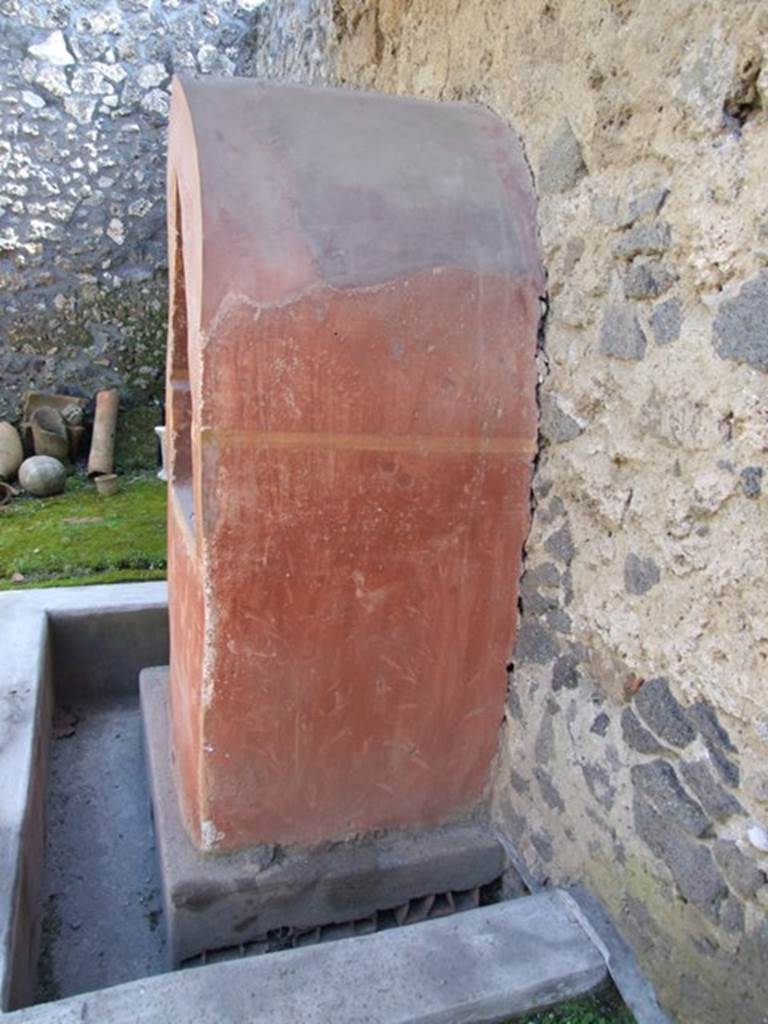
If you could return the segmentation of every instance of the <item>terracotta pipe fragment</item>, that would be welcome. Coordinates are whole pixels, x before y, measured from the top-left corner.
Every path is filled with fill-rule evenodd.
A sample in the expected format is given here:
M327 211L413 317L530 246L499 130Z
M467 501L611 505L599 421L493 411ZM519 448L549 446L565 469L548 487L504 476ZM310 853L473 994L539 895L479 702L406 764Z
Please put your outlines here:
M97 392L96 406L91 446L88 463L88 477L112 474L114 459L114 446L119 399L118 389L114 388Z

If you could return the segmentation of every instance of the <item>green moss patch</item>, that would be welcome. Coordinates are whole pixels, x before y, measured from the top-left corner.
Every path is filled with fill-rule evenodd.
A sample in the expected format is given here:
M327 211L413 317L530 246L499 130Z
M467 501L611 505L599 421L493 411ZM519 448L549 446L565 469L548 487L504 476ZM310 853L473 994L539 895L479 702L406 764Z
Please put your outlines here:
M634 1024L634 1017L625 1006L613 985L607 985L585 997L577 1000L570 1000L559 1005L524 1017L516 1018L508 1024Z
M166 485L152 476L121 477L119 493L112 497L100 497L92 483L78 477L69 479L66 493L46 500L22 496L0 510L0 589L35 586L57 586L164 578L166 563Z

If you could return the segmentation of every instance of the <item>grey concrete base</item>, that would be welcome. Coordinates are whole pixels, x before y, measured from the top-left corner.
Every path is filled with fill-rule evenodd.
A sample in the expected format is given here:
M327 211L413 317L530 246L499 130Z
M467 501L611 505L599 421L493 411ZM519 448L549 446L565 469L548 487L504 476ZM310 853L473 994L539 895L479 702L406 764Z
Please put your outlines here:
M452 825L422 833L395 833L359 841L334 843L318 849L281 849L279 859L272 859L272 849L261 848L232 856L203 857L190 842L181 822L169 748L167 668L144 669L140 681L141 700L170 956L174 966L203 952L248 944L277 931L308 932L320 926L352 922L433 894L462 893L497 879L505 869L504 849L488 828L474 824Z
M557 892L549 892L371 936L214 965L153 978L9 1016L6 1024L74 1024L85 1020L102 1024L170 1024L300 1024L489 1024L587 992L607 978L604 961Z

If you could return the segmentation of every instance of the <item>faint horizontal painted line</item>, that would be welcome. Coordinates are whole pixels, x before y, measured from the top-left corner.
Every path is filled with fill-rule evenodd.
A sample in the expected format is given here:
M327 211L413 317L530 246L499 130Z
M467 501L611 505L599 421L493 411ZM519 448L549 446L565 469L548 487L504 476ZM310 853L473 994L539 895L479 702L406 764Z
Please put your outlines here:
M484 438L410 435L404 436L388 436L373 434L348 434L313 432L264 432L241 430L220 430L213 428L204 428L201 433L203 444L219 447L254 448L299 448L352 451L393 452L429 452L512 455L520 457L532 457L535 452L535 444L524 439L514 438Z

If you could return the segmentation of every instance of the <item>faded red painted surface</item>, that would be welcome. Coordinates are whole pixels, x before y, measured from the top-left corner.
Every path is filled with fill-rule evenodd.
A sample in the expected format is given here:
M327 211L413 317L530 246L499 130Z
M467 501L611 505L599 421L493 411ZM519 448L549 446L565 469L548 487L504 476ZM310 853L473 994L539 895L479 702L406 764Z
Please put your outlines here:
M207 80L174 84L169 155L169 214L173 276L169 359L171 664L173 736L182 804L190 833L201 847L225 851L261 842L314 842L382 827L435 824L465 811L481 798L496 745L514 636L520 553L527 528L530 473L536 438L535 351L541 277L529 174L512 132L485 110L341 91Z

